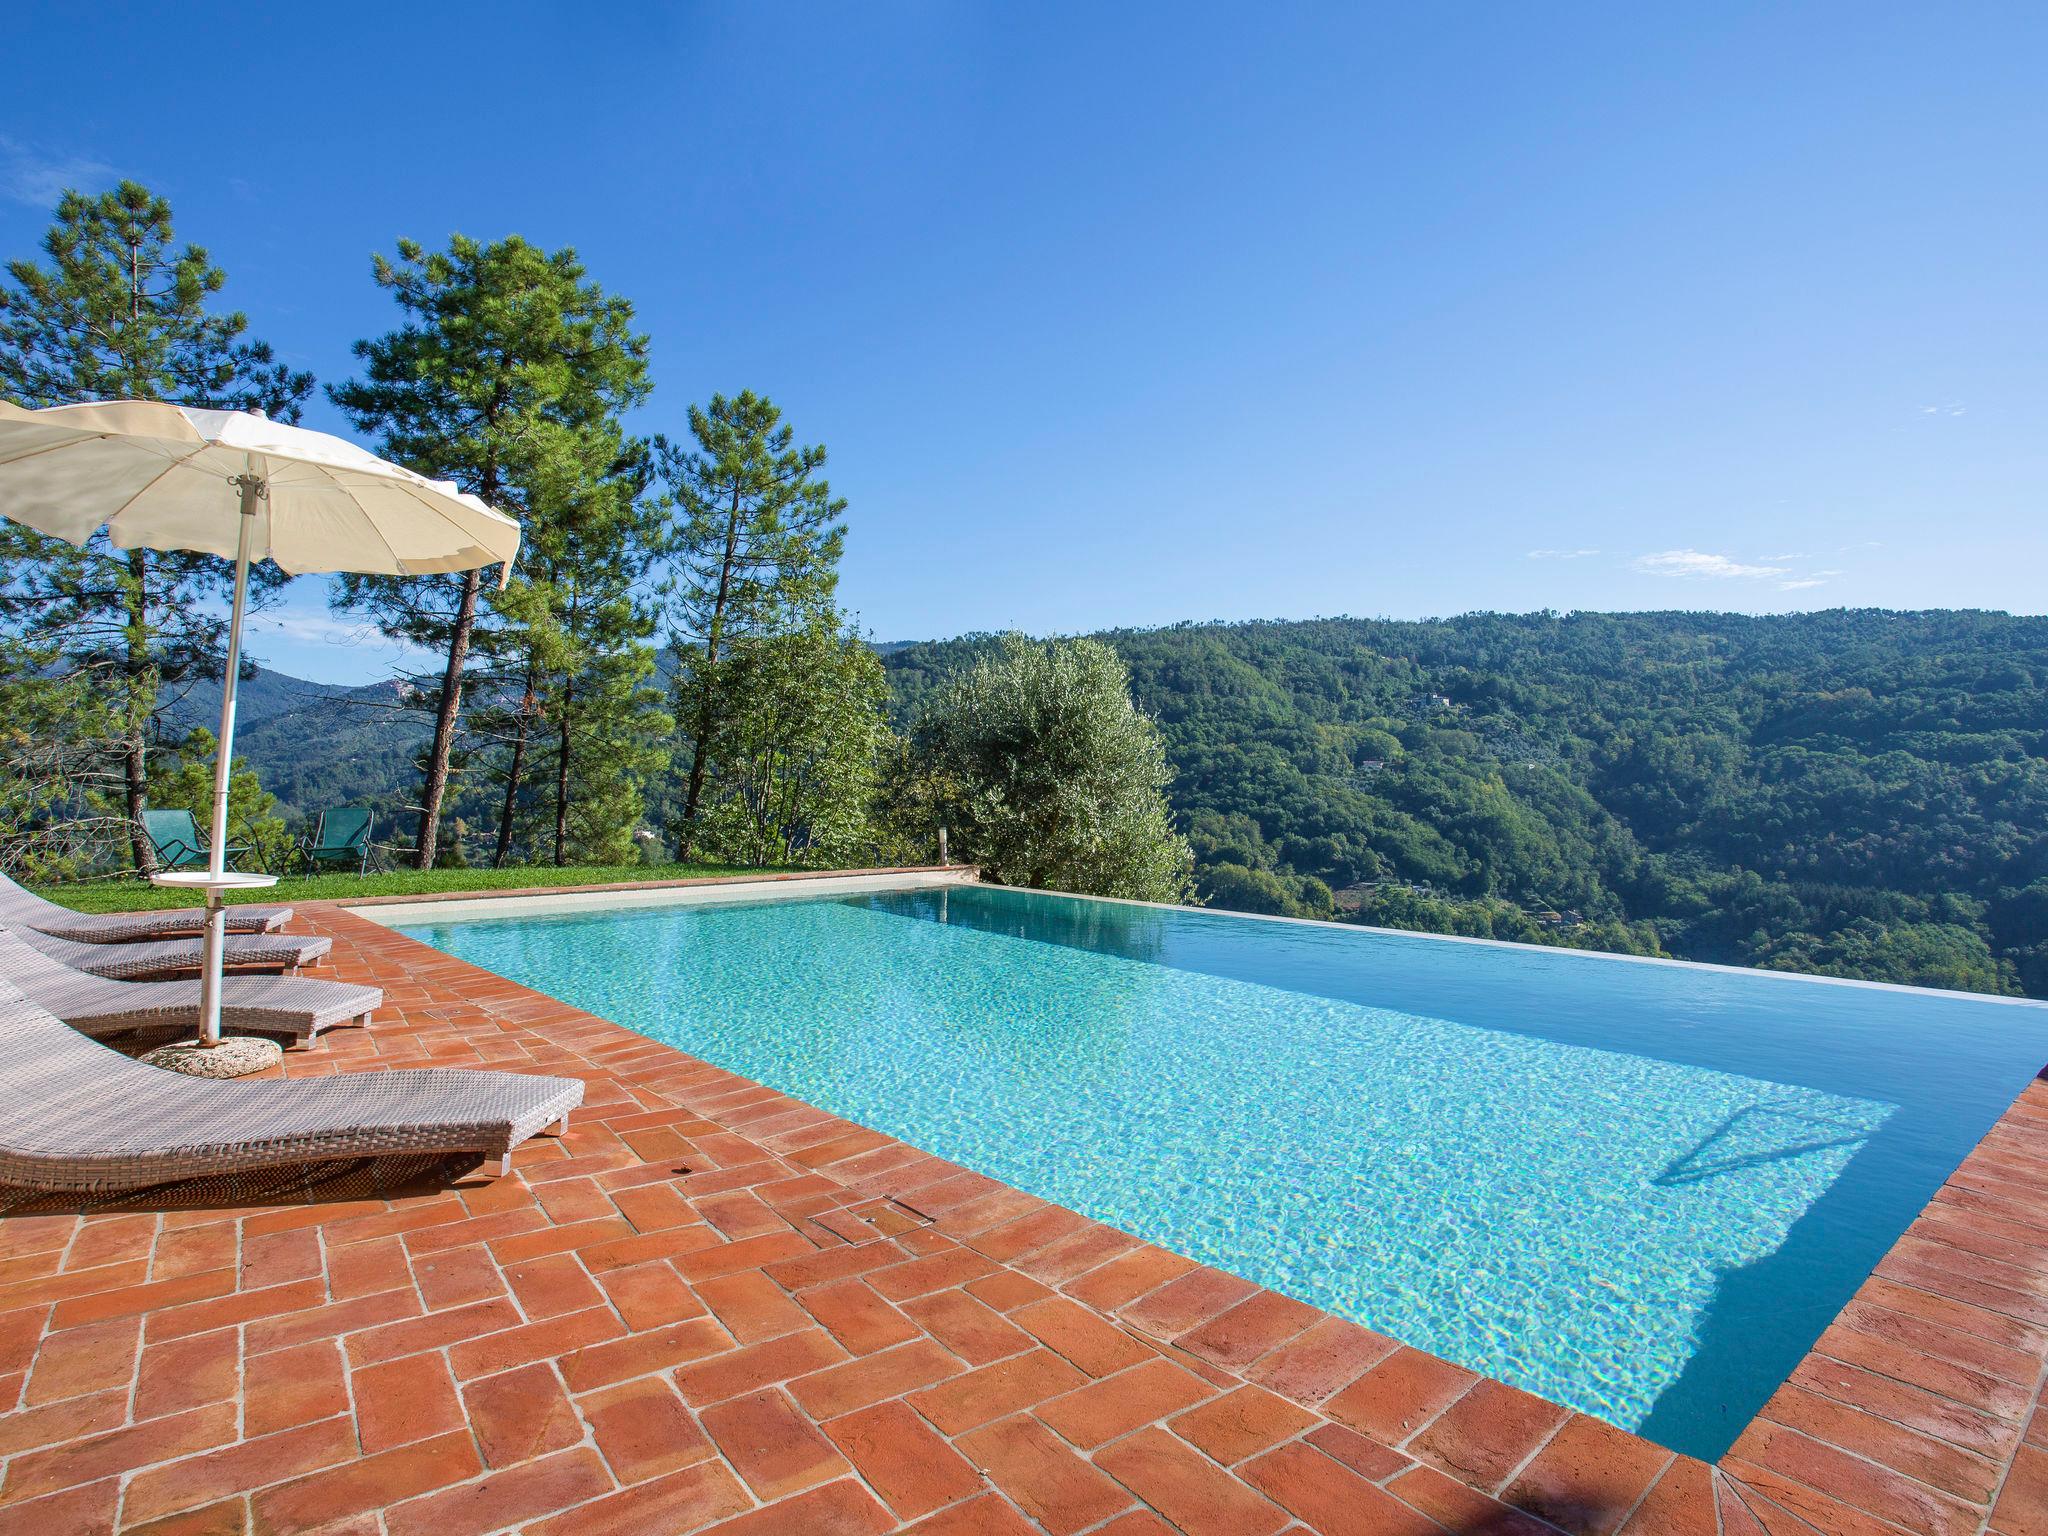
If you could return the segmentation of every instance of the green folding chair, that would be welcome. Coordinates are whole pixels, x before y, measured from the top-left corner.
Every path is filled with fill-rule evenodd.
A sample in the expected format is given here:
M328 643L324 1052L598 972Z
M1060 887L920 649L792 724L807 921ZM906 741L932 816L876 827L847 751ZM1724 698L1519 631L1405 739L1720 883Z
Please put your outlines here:
M359 873L368 872L372 854L371 835L374 814L368 807L343 807L322 811L317 818L312 836L301 840L300 852L303 865L309 872L332 868L352 868Z
M209 859L209 846L197 827L193 813L187 810L146 810L140 813L144 829L154 848L159 867L168 871L206 866ZM249 844L228 843L223 850L227 869L238 869L238 859L250 852Z

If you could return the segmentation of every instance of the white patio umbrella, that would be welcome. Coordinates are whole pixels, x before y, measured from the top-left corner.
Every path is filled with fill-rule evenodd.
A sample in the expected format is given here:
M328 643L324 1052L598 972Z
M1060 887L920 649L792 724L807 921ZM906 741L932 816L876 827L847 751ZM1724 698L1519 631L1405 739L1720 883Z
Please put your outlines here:
M204 889L207 907L203 946L201 1041L219 1042L219 992L225 925L222 892L239 884L268 883L226 873L227 811L241 640L250 565L266 557L292 575L338 571L416 576L498 565L508 570L520 544L519 524L448 482L431 481L335 436L270 421L257 413L189 408L154 402L111 401L29 411L0 401L0 515L80 546L103 525L116 547L207 552L236 562L216 766L209 868L205 876L159 876L159 881Z

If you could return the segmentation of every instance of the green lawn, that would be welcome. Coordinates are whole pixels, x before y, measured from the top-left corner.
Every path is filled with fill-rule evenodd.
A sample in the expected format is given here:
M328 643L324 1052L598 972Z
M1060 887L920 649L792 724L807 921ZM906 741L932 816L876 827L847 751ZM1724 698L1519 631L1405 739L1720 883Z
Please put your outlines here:
M286 903L383 895L407 895L544 886L586 886L618 882L756 873L733 866L668 864L662 865L635 864L614 866L522 866L499 869L444 869L367 874L333 873L282 877L275 887L228 893L229 903ZM75 910L91 913L164 909L200 904L193 893L157 888L134 878L37 887L38 893Z

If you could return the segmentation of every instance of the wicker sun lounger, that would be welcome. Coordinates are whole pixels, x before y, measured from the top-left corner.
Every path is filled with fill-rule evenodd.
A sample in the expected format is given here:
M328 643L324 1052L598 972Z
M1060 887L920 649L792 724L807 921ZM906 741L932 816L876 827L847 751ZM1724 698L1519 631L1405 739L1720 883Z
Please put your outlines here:
M29 928L61 938L90 943L122 943L162 938L195 937L202 931L203 907L125 914L93 915L74 912L30 892L0 873L0 924L18 928ZM261 933L278 929L293 915L288 907L242 905L225 908L229 933Z
M139 1030L170 1028L193 1032L198 1029L200 988L197 979L145 982L113 980L77 971L31 947L19 935L0 928L0 976L70 1026L98 1039ZM271 1036L293 1044L307 1043L319 1030L366 1017L383 1001L379 988L313 978L227 975L222 982L221 1026L225 1031Z
M279 1165L401 1154L482 1154L508 1172L512 1148L581 1105L584 1089L578 1079L459 1069L372 1071L286 1081L225 1082L191 1078L144 1065L87 1038L0 981L0 1183L43 1190L111 1191Z
M55 937L30 929L11 927L11 931L27 945L77 971L118 980L146 980L196 974L201 967L202 947L199 939L172 939L111 944L83 943ZM291 971L326 956L332 948L332 939L278 934L243 934L226 936L223 964L230 969L265 971Z

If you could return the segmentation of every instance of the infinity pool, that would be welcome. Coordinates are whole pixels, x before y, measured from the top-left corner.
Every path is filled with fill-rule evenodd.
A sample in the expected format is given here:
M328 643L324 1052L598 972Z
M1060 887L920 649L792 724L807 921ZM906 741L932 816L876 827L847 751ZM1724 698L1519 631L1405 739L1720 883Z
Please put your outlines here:
M962 886L947 889L420 924L401 931L572 1004L1081 1212L1697 1456L1718 1457L1943 1181L2048 1058L2048 1008L1961 996Z

